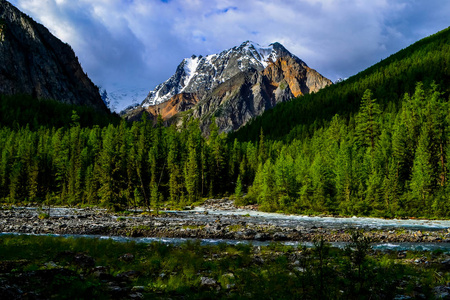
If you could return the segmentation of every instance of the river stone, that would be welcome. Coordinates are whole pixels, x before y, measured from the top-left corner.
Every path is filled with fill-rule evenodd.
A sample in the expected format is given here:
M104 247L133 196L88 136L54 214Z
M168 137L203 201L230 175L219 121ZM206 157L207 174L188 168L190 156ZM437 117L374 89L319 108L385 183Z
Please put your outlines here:
M130 262L134 260L134 255L130 253L127 253L125 254L120 257L119 256L119 260L121 260L125 262Z
M130 290L133 292L143 292L145 291L145 287L143 286L135 286Z
M113 285L108 286L107 289L112 296L113 298L122 299L123 299L126 294L127 294L128 290L127 288L124 288L117 285L114 285L112 282L111 284Z
M137 293L133 293L129 295L129 298L132 299L144 299L144 295L141 293L139 292L135 292Z
M301 267L295 267L294 270L300 273L303 273L307 271L303 268Z
M256 233L254 230L247 230L243 232L243 236L245 239L249 239L254 237Z
M43 264L46 266L44 267L51 268L57 268L58 266L55 262L51 261L50 262Z
M201 277L201 281L200 285L203 287L213 287L217 285L217 283L213 278L207 277Z
M435 298L438 299L450 299L450 287L448 286L438 286L434 288L433 289L433 293L435 294Z
M95 265L95 260L91 257L85 254L81 253L78 253L74 255L73 259L73 263L78 266L85 269L88 268L93 268Z
M133 270L129 271L128 271L120 273L116 276L119 279L123 280L130 281L139 277L140 276L140 272Z
M109 280L113 279L113 276L109 274L109 270L107 267L103 266L98 266L93 269L93 275L101 280Z
M264 259L261 257L256 255L255 257L254 255L253 262L254 263L260 265L264 264Z
M18 299L23 299L23 292L20 288L15 285L10 285L3 281L0 281L0 294L3 298L4 299L13 299L11 300ZM31 299L33 298L28 298Z
M276 241L282 241L287 239L287 236L285 234L278 232L277 232L273 235L273 239Z
M255 240L261 241L265 241L269 239L270 238L268 234L262 233L257 233L255 236Z
M414 263L418 264L427 263L427 261L425 257L421 257L423 258L418 258L414 260Z
M448 270L450 269L450 258L448 259L447 259L441 262L441 264L443 268L443 269Z

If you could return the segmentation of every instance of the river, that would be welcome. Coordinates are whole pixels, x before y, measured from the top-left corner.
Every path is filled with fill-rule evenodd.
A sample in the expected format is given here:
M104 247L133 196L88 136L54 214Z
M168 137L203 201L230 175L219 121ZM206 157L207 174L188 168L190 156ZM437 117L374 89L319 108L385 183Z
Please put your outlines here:
M380 250L420 250L431 251L439 249L448 252L450 248L449 220L387 219L355 217L348 218L290 215L260 212L255 210L235 208L230 201L217 201L190 210L182 211L168 211L161 217L150 217L139 211L130 215L120 215L110 214L101 209L62 208L58 207L39 209L35 207L12 207L1 211L0 230L4 234L39 234L68 237L88 237L113 240L122 242L133 241L141 243L159 242L177 244L198 239L202 245L214 245L220 243L237 244L242 243L263 246L275 241L294 246L312 247L314 237L332 232L338 238L330 239L332 246L343 247L349 243L344 239L339 239L340 235L347 235L348 230L361 229L378 237L372 248ZM126 229L145 226L153 229L142 236L130 237ZM43 211L50 214L49 220L40 220L36 217ZM264 239L258 238L258 232L272 232ZM240 226L234 231L230 231L231 226ZM284 238L275 239L276 234ZM106 227L110 231L101 231ZM404 235L408 238L397 238ZM308 236L312 238L297 238ZM97 230L91 230L93 226Z

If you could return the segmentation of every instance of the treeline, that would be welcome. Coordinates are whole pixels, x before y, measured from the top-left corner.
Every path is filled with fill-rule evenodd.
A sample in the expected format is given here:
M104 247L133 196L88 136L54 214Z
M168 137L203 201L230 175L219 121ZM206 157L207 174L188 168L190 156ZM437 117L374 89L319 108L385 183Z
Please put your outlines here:
M422 82L428 87L433 81L440 86L446 97L450 94L450 27L442 31L421 40L352 77L346 80L323 89L316 93L306 95L278 105L272 109L267 111L261 116L256 118L236 132L229 135L231 142L236 138L241 141L257 141L261 127L268 139L282 140L286 142L307 137L311 137L315 130L330 121L337 114L345 118L357 112L361 97L366 89L371 89L375 98L379 99L381 105L387 105L390 101L397 105L402 101L404 93L414 93L416 82Z
M36 99L29 95L22 95L0 95L0 126L9 127L15 129L28 126L29 129L36 130L43 126L48 128L55 127L57 128L69 126L71 121L72 111L76 111L81 127L91 127L95 125L106 126L109 124L120 124L120 117L116 114L111 114L106 111L100 112L91 107L66 104L54 100Z
M450 172L450 105L434 83L426 91L420 82L412 95L406 94L398 108L395 103L391 103L382 110L370 90L365 91L358 113L348 119L336 115L328 125L316 129L310 138L299 139L287 144L278 142L266 143L274 154L258 166L254 182L249 191L249 199L260 204L261 209L269 211L324 213L347 215L368 215L388 217L403 216L450 217L450 184L448 179Z
M358 113L346 119L336 115L327 125L317 128L312 136L287 143L266 140L262 131L258 143L236 141L227 144L226 135L219 135L214 121L209 139L203 138L197 122L185 123L182 129L164 127L161 118L156 126L146 120L129 124L125 122L105 127L81 128L77 113L73 113L71 126L67 128L42 128L36 131L25 128L18 130L4 128L0 130L1 155L0 168L0 199L8 203L27 202L76 205L84 204L123 209L139 206L157 210L167 203L172 207L183 207L204 198L235 194L239 203L259 203L261 210L297 213L321 213L347 215L450 217L450 186L448 178L450 173L450 105L434 83L427 89L420 82L412 95L406 94L398 107L393 102L382 109L369 89L364 93Z
M0 131L1 156L0 165L0 199L10 203L28 202L71 205L86 204L122 209L137 206L158 209L164 202L178 207L198 201L201 197L220 195L234 189L235 181L241 169L243 181L251 182L253 177L252 166L257 166L258 152L253 144L238 144L231 146L227 145L224 136L219 134L216 126L211 127L211 137L207 140L202 136L197 122L187 123L181 131L174 127L164 128L160 119L156 127L146 120L129 124L123 121L118 125L110 125L102 128L98 126L82 128L79 122L79 117L74 110L70 127L57 129L41 127L38 131L31 130L27 127L16 130L4 127Z

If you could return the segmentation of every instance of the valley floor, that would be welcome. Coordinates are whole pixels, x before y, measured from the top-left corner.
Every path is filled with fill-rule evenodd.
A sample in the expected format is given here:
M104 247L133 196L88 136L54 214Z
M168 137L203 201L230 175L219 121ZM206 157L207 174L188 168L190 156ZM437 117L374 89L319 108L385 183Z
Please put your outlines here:
M167 211L157 216L141 211L114 214L98 208L71 208L55 207L44 209L33 207L4 207L0 212L0 277L0 299L37 299L60 298L97 299L362 299L448 299L450 295L450 255L448 221L406 220L388 220L368 218L341 218L296 216L262 213L251 207L237 208L227 199L207 201L199 207L182 212ZM414 248L407 250L375 248L373 242L385 244L407 242L416 245L443 245L434 249ZM143 241L144 237L173 237L172 242L167 239ZM211 239L218 242L205 245L201 239ZM307 245L295 242L313 242Z
M231 200L226 199L206 200L202 206L186 211L163 211L156 216L140 210L117 214L108 212L104 209L94 208L79 209L75 208L58 208L54 207L44 210L34 207L4 207L0 212L0 232L9 233L83 235L139 237L183 238L206 239L241 240L252 242L276 241L311 242L322 239L328 242L348 242L350 238L350 232L357 230L363 231L374 243L450 243L450 221L408 220L391 220L368 218L344 218L322 217L293 216L258 212L252 207L236 208Z

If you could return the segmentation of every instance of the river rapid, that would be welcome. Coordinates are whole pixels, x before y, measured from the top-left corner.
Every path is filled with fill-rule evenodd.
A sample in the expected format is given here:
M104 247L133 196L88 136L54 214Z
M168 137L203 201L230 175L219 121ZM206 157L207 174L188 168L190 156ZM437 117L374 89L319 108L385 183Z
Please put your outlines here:
M251 207L243 208L234 207L233 202L227 199L210 199L201 206L186 211L165 211L162 215L154 216L138 210L126 215L112 214L103 209L54 207L41 209L34 207L4 207L0 212L0 231L4 234L37 234L103 238L109 238L119 241L134 241L142 243L157 241L176 244L191 240L198 240L203 244L215 244L223 242L232 244L249 243L256 245L266 245L274 241L296 246L311 246L315 240L323 239L341 248L350 241L350 231L361 230L374 241L373 248L383 250L441 250L450 251L450 220L387 219L351 217L346 218L291 215L260 212ZM43 211L50 217L41 219Z

